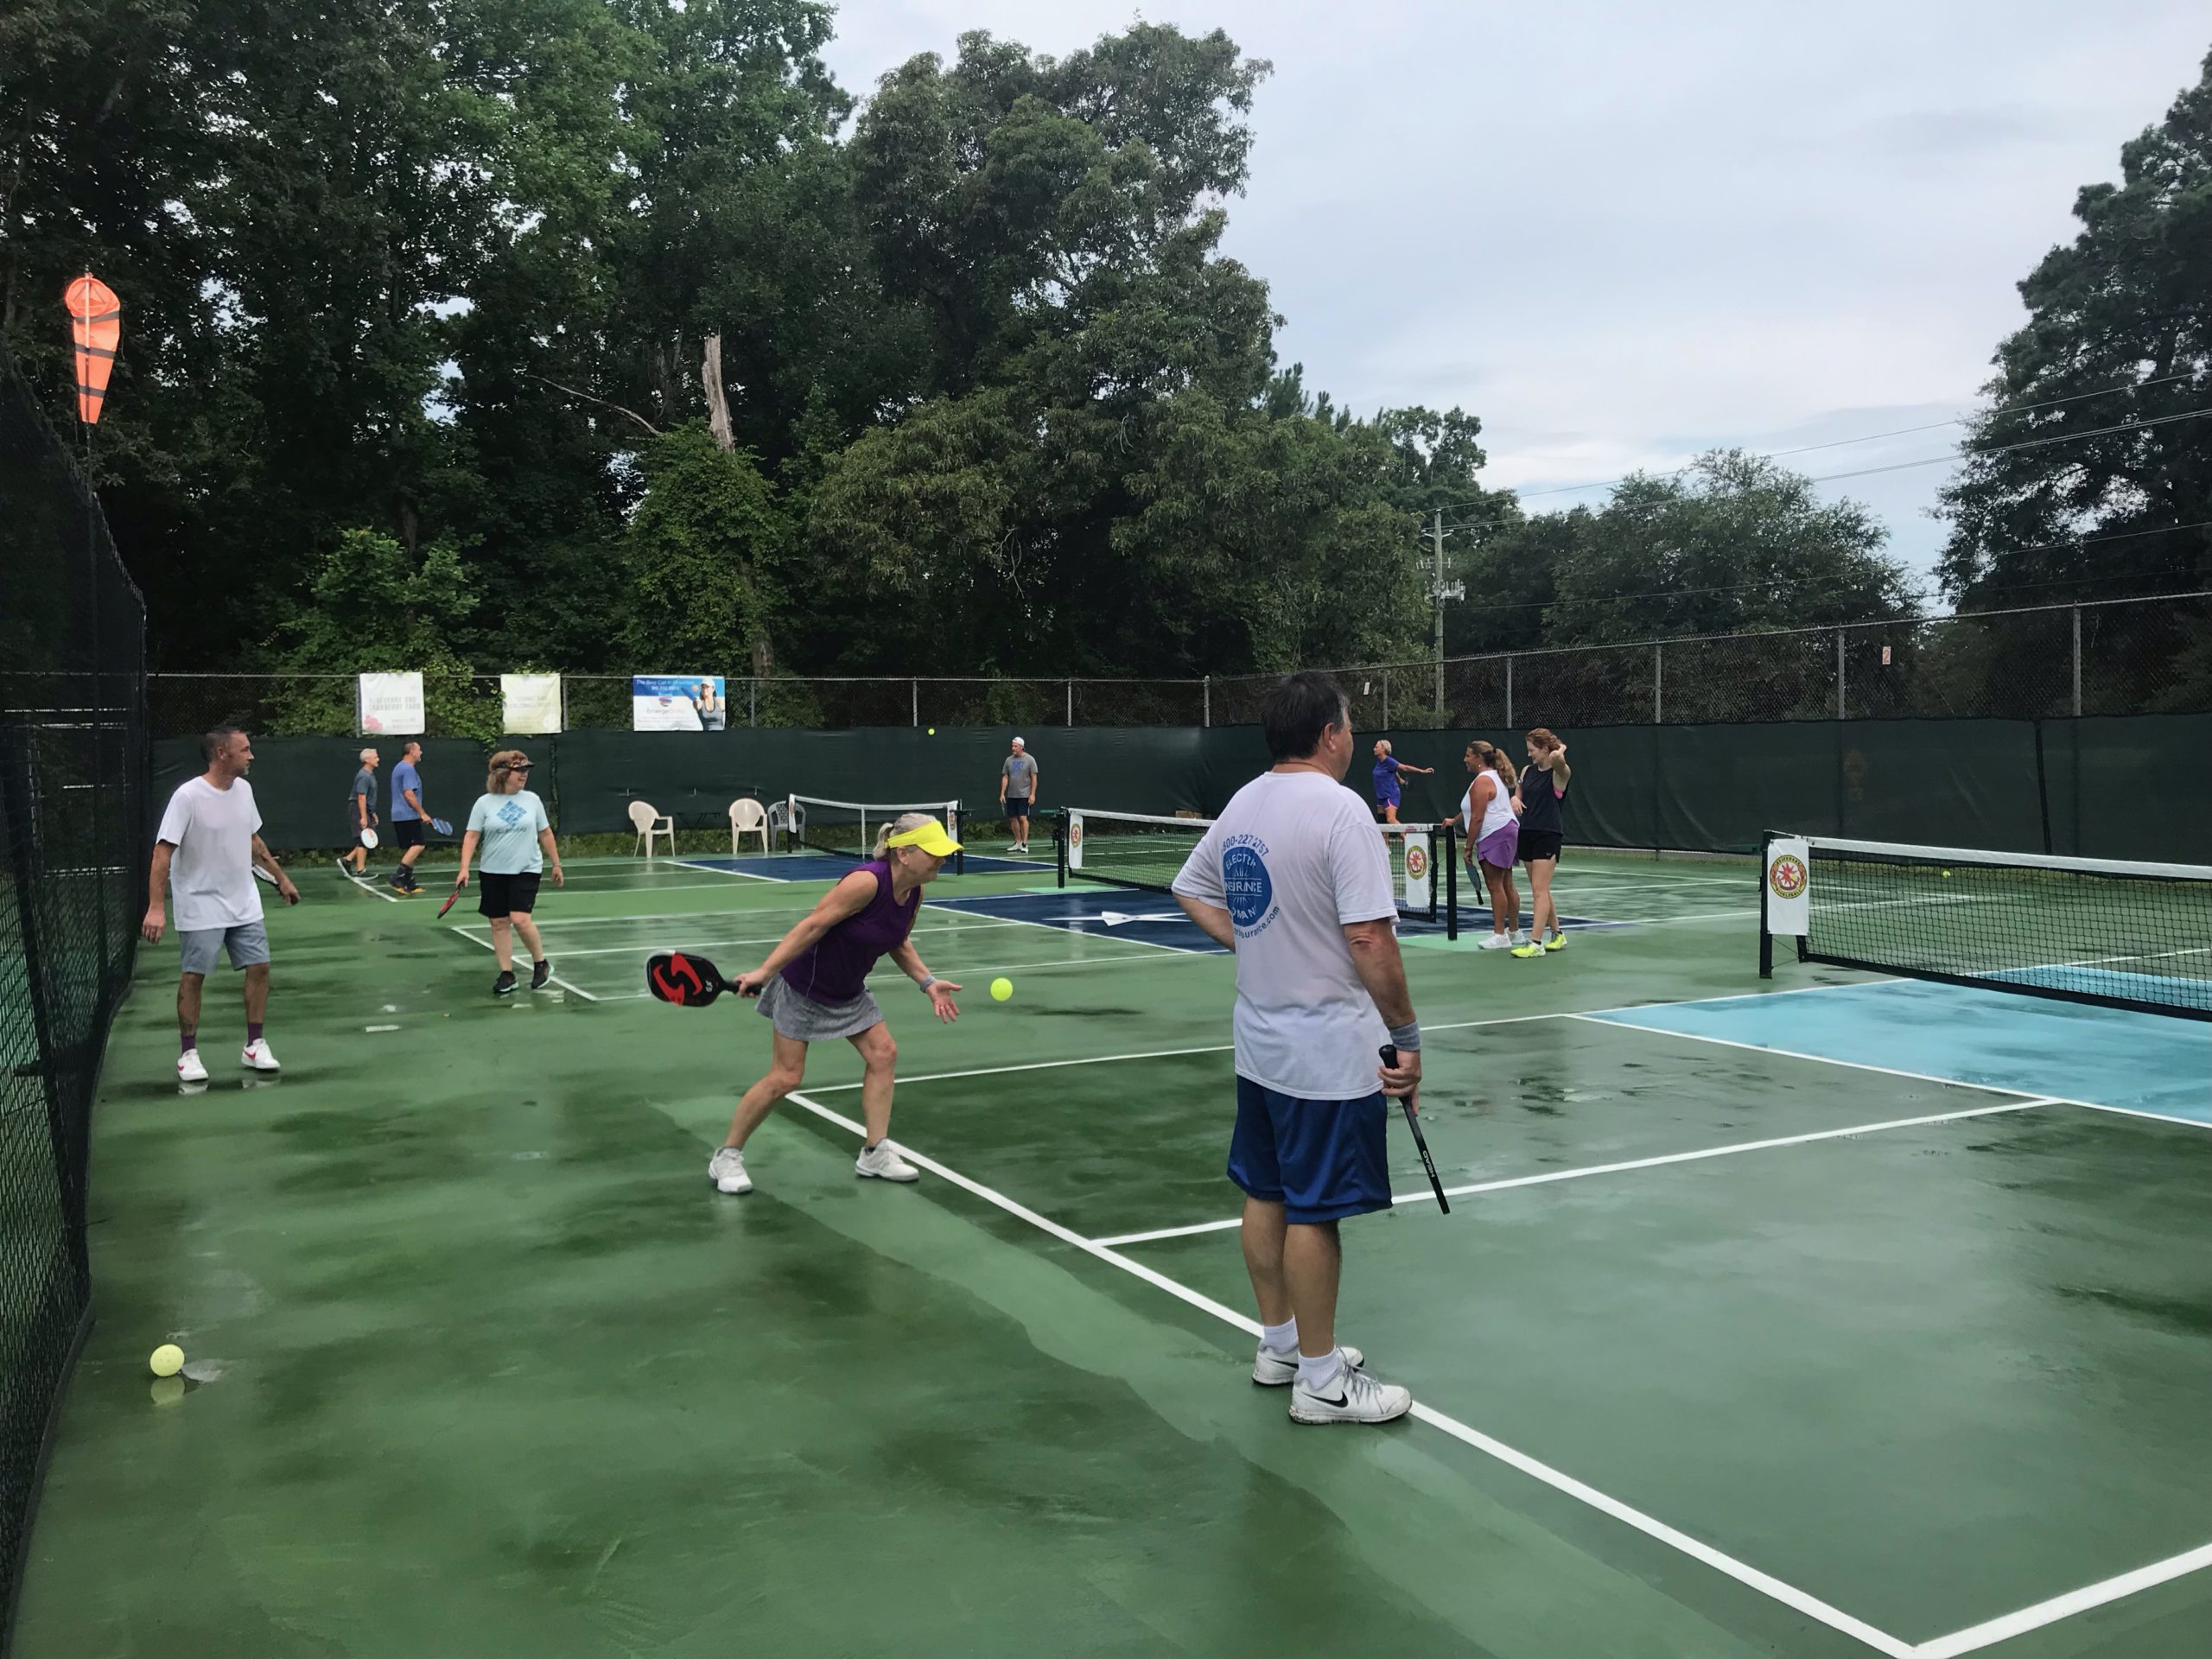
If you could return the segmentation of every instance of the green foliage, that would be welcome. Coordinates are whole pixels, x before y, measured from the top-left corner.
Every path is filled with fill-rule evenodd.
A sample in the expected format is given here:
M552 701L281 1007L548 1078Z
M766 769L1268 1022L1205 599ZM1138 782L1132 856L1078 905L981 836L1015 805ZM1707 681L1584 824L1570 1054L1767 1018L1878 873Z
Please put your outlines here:
M781 589L781 566L789 529L751 454L721 452L702 423L689 423L651 442L642 457L647 491L628 523L626 562L630 589L622 644L632 662L717 668L766 640Z
M2050 250L2019 288L2030 320L1999 346L1990 406L1972 426L1967 465L1943 498L1953 530L1939 569L1945 588L1961 604L2021 605L2212 587L2212 444L2204 416L2172 419L2212 403L2212 54L2196 84L2181 93L2163 120L2122 147L2120 181L2082 188L2073 209L2082 227L2072 244Z
M272 714L274 731L285 734L342 733L354 730L354 674L418 669L424 674L425 715L432 734L493 740L502 734L504 712L496 682L478 682L448 643L464 630L476 606L460 555L449 543L437 543L412 554L395 538L370 530L346 532L314 570L308 604L289 622L271 659L273 666L299 677L286 677Z

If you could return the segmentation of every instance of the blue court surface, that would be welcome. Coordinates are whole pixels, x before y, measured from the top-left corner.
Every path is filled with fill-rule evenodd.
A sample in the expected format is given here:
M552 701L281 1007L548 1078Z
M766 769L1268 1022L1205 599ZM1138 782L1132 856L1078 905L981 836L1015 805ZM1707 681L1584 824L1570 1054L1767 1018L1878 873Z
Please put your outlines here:
M1618 1009L1586 1016L1618 1025L2112 1109L2212 1125L2212 1023L1926 982L1900 981Z
M767 855L688 856L671 861L678 867L764 880L782 881L836 880L855 868L855 860L834 854L802 852ZM968 852L964 855L963 874L1031 874L1047 880L1056 875L1056 864L1052 856L1021 858ZM949 869L943 879L957 880Z

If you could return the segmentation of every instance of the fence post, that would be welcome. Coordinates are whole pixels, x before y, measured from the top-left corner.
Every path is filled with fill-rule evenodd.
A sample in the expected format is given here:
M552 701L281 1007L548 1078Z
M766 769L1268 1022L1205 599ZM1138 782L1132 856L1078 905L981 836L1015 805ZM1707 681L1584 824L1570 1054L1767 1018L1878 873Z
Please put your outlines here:
M1382 670L1382 727L1387 730L1389 726L1389 674L1387 666Z
M748 728L757 728L757 699L758 680L755 677L748 678Z
M1066 683L1066 708L1065 726L1071 728L1073 724L1073 679L1070 678Z
M2071 610L2072 704L2072 714L2077 718L2082 715L2082 618L2080 607L2076 605Z
M1202 723L1205 728L1211 728L1211 677L1210 674L1203 677L1202 684L1203 705Z
M561 728L564 733L570 729L568 713L568 676L564 674L558 678L559 690ZM418 791L417 799L421 798Z
M910 679L912 725L918 728L920 724L918 714L918 679Z
M1509 732L1515 727L1514 702L1514 658L1509 653L1505 658L1505 725Z
M1653 724L1662 724L1662 646L1654 644L1653 696Z
M1836 633L1836 669L1835 672L1837 709L1836 718L1840 721L1847 719L1847 704L1845 637L1843 629L1839 627Z

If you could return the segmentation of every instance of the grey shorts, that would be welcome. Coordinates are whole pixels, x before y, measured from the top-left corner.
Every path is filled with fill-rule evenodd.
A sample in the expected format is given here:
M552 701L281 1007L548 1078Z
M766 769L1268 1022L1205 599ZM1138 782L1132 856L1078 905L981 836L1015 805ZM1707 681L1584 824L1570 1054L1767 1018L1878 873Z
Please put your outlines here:
M226 948L233 970L270 962L270 949L264 923L188 931L179 930L182 973L205 976L215 967L219 952Z
M787 1039L807 1043L854 1037L884 1020L883 1012L873 995L865 991L851 1001L836 1003L821 1003L798 992L779 976L769 983L758 1000L758 1013L770 1020L776 1032Z

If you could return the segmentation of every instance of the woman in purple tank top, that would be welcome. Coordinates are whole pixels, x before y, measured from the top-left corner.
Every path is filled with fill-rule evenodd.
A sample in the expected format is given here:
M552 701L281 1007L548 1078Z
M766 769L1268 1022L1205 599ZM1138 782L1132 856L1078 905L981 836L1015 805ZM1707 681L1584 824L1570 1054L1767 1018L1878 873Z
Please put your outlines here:
M726 1142L710 1161L709 1177L725 1194L751 1191L741 1151L749 1135L782 1098L801 1085L810 1042L849 1039L864 1059L862 1101L867 1137L855 1168L862 1176L911 1183L918 1173L886 1138L893 1101L896 1051L881 1008L865 985L868 974L886 955L929 997L938 1019L950 1023L959 1013L953 995L963 988L931 976L909 938L925 886L960 847L935 817L916 812L899 817L880 830L871 859L840 880L757 968L738 977L735 988L742 996L760 998L759 1011L772 1022L772 1066L745 1092L735 1110Z

